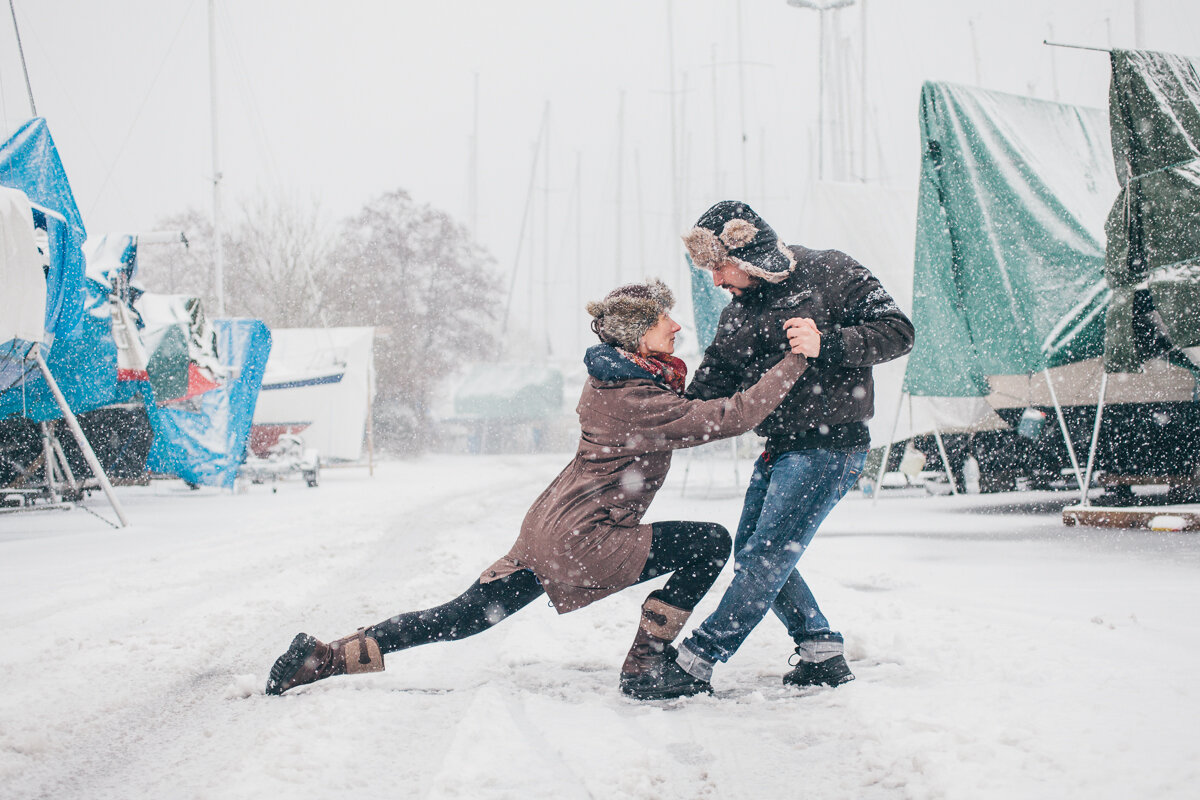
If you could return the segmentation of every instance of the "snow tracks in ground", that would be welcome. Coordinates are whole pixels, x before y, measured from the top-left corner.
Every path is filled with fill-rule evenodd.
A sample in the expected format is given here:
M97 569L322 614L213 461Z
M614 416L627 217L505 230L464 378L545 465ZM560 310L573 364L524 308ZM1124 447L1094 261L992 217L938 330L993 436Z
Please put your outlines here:
M540 601L479 637L392 654L386 672L333 679L271 698L262 693L268 668L298 629L328 640L401 611L432 606L454 597L512 543L526 509L567 460L564 456L423 459L382 465L376 473L330 470L317 490L292 482L234 495L164 483L120 492L135 527L117 532L82 512L0 518L0 798L342 798L356 792L385 797L460 798L1058 798L1189 797L1197 781L1200 747L1194 734L1200 703L1190 668L1200 644L1196 610L1200 541L1173 533L1170 540L1063 531L1049 499L1026 511L982 506L999 500L935 498L843 502L803 557L803 571L834 623L845 632L857 681L837 689L793 690L779 683L792 645L778 621L769 617L715 676L716 695L663 703L638 704L619 695L616 676L649 584L561 617ZM738 489L704 482L697 469L685 498L674 475L647 519L711 519L734 528L740 507ZM697 622L711 611L730 577L728 568L694 615Z

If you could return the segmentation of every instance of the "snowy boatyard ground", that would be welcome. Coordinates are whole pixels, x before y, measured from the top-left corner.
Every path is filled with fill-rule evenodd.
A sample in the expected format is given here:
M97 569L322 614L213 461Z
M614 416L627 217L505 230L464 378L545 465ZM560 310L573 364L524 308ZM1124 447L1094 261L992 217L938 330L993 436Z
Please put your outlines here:
M436 457L380 465L371 479L364 469L328 470L316 490L295 481L234 494L164 482L118 490L134 526L118 531L81 510L0 516L0 798L343 798L349 796L459 798L1060 798L1195 797L1200 780L1200 539L1196 535L1063 528L1058 513L1070 495L1034 493L961 497L849 497L835 512L800 563L829 616L845 634L857 681L837 689L791 690L779 684L791 648L779 622L768 617L729 664L717 667L715 696L646 705L623 699L615 685L646 586L561 617L540 602L478 638L391 654L385 673L326 681L276 698L262 694L268 667L299 629L328 640L400 611L447 601L510 545L526 508L567 460L558 456ZM728 465L697 461L681 496L684 455L646 519L710 518L734 527L741 501ZM701 619L729 580L729 567L698 611ZM87 505L111 517L101 494Z

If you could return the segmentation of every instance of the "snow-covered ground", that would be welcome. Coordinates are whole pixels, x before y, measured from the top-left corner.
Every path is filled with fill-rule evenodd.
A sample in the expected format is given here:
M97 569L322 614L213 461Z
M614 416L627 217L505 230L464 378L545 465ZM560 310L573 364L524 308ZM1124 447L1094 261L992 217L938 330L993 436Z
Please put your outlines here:
M791 648L779 622L769 617L714 679L716 696L647 705L623 699L616 677L648 587L638 587L562 618L541 602L476 638L393 654L384 673L326 681L276 698L262 694L268 667L298 629L329 639L402 610L436 604L454 596L511 543L526 508L567 457L434 457L360 470L327 471L316 490L295 481L233 494L167 482L117 490L134 525L121 531L80 510L0 516L0 798L15 798L551 797L560 798L1193 798L1200 783L1200 540L1195 535L1063 528L1058 514L1069 495L847 498L800 562L829 617L844 632L857 681L837 689L791 690L779 684ZM646 519L695 518L735 525L741 498L727 464L696 461L683 494L684 455ZM100 494L87 506L111 517ZM714 593L697 610L702 616L716 604Z

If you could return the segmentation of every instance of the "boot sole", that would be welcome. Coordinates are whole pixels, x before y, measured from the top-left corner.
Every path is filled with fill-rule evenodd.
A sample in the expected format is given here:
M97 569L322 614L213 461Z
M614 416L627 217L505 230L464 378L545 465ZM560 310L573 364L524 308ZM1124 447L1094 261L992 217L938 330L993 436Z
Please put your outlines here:
M817 686L826 686L832 688L854 681L856 676L851 673L832 679L811 680L804 682L796 680L783 680L784 685L802 688Z
M713 694L713 689L711 685L703 685L680 690L674 690L666 692L657 692L621 687L622 694L633 699L644 701L665 700L694 696L700 694Z
M266 686L265 693L269 695L280 695L287 689L283 687L290 681L312 653L317 643L316 639L304 633L299 633L294 638L287 651L277 659L271 669Z

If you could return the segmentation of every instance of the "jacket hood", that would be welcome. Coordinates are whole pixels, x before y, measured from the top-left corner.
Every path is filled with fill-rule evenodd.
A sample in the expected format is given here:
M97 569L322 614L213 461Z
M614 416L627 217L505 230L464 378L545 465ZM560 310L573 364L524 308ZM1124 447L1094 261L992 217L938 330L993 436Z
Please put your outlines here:
M600 381L613 382L634 379L655 380L655 376L622 355L614 346L607 344L598 344L588 348L583 359L590 376Z

